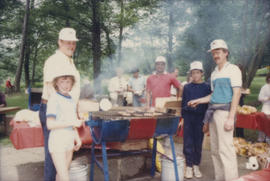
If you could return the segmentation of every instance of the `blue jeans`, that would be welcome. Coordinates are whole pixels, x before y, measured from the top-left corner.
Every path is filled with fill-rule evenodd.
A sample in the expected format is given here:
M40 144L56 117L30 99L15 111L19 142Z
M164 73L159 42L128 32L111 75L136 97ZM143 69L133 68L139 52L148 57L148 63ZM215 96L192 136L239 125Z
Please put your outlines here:
M50 130L47 129L46 119L46 115L47 105L45 104L41 103L39 112L39 116L41 123L43 131L44 139L44 146L45 154L44 171L44 181L55 181L56 174L56 170L50 154L48 148L48 140L49 138Z
M202 114L196 114L188 113L190 114L185 114L183 115L184 121L184 138L183 136L184 142L183 153L184 153L186 161L186 166L191 167L194 165L199 165L201 161L202 144L203 140L204 134L202 130L203 125L203 121L204 115Z

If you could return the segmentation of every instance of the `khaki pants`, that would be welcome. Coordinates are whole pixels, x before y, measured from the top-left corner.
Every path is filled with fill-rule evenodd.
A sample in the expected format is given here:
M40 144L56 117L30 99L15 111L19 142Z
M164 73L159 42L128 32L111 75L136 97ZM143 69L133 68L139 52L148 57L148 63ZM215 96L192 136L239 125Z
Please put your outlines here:
M235 149L233 143L233 130L229 131L225 131L224 128L224 124L227 119L229 112L227 111L220 110L216 110L213 115L213 120L209 125L210 134L211 154L213 162L215 173L215 179L219 181L230 180L236 178L238 178L238 172L237 159Z

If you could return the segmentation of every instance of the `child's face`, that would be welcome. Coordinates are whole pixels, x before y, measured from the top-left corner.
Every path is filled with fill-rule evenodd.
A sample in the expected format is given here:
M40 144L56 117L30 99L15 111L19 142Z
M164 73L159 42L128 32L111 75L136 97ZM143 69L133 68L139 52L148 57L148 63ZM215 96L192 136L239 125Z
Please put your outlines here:
M203 72L200 70L195 70L197 69L193 70L192 69L191 74L192 82L197 83L198 83L202 82Z
M57 80L56 84L58 88L58 91L62 94L67 94L71 91L73 83L72 79L69 77L61 77Z

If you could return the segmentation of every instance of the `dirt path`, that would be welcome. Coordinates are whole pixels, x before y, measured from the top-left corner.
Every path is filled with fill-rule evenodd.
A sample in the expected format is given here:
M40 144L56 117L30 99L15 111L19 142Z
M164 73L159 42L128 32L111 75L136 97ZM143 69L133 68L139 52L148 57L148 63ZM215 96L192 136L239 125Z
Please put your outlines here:
M36 181L43 180L43 170L44 154L43 147L39 148L34 148L19 150L14 149L12 145L0 145L0 180L3 181Z
M19 150L14 149L11 144L7 145L0 145L0 181L42 181L43 179L44 152L43 147L38 148L34 148ZM203 175L203 179L190 179L187 181L211 181L214 177L214 173L212 161L210 156L210 152L207 150L203 150L202 156L201 169ZM246 158L242 157L238 157L238 161L239 175L244 175L250 172L250 170L246 170L245 167ZM81 159L88 160L87 158L89 154L89 151L86 155L83 150L81 153L79 153ZM176 144L176 148L177 152L181 152L182 148L182 144ZM142 179L136 179L136 181L143 181L147 180L156 181L161 179L152 179L151 178L140 180Z

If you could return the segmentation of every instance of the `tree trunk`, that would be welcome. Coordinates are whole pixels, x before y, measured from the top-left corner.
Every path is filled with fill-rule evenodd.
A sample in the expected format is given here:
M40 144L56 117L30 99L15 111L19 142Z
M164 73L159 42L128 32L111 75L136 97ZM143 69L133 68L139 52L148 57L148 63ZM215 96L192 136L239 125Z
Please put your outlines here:
M64 2L64 7L66 14L68 14L70 10L68 2L66 0L62 1ZM70 21L68 16L66 16L65 19L65 23L66 27L70 27Z
M167 61L168 67L167 67L169 72L174 71L172 70L173 68L172 57L173 41L172 43L173 37L173 32L174 22L172 8L173 4L172 0L168 0L167 2L169 10L168 8L169 15L168 28L168 44Z
M249 68L247 73L248 75L246 83L246 85L244 86L248 87L250 86L252 81L256 74L256 72L260 65L263 59L265 52L266 45L270 43L270 26L268 26L268 33L266 35L266 39L263 40L265 41L260 42L258 41L255 55L252 58L250 63L249 64Z
M15 91L18 92L20 91L20 83L22 71L22 69L24 58L25 45L27 36L27 30L29 14L29 4L30 0L27 0L26 3L25 10L24 21L22 29L22 37L20 49L20 55L18 64L16 72L15 83Z
M244 61L245 64L244 69L244 79L243 86L244 88L248 88L251 84L252 81L256 74L256 72L260 65L266 52L265 51L266 45L270 43L270 21L265 18L267 14L269 11L268 6L265 6L265 2L258 0L255 1L253 16L251 17L255 19L249 23L252 25L248 34L252 37L249 42L246 42L245 46L249 45L248 49L246 49L244 53L249 54L249 58L248 56L244 56L245 60ZM265 25L267 25L267 28L265 28ZM266 31L261 31L264 30ZM242 37L245 38L247 37Z
M92 11L93 15L92 22L93 26L92 31L92 43L93 61L93 65L94 79L97 79L100 73L101 65L101 59L100 61L101 55L101 33L100 14L100 4L99 0L91 0L92 4ZM100 82L98 81L94 81L94 85L96 90L100 90Z
M123 32L123 27L124 29L123 25L124 13L124 4L123 0L120 0L120 9L121 7L120 16L119 31L119 36L118 51L118 64L122 63L121 62L122 54L121 55L122 48Z
M106 39L107 45L106 50L106 54L108 57L111 64L112 66L113 60L113 54L112 43L111 45L112 41L110 37L110 32L108 28L103 25L103 28L102 28L104 31L106 35Z
M35 70L36 66L37 58L38 49L38 45L36 45L35 48L33 60L32 70L31 81L31 85L34 85L35 81L35 72L36 68Z
M31 52L29 43L30 43L28 39L26 42L25 51L24 66L25 83L25 86L28 87L29 87L30 80L29 69L30 56L30 52Z
M204 73L205 81L209 81L210 79L211 74L213 70L216 65L213 60L212 56L209 52L207 55L206 53L204 64Z
M242 47L241 52L240 54L242 59L240 60L240 64L242 67L242 72L243 88L248 88L245 86L247 86L246 82L247 78L247 74L248 60L247 53L248 55L247 46L247 25L248 7L248 3L245 3L243 8L244 10L243 16L242 19L242 29L243 27L242 36Z

